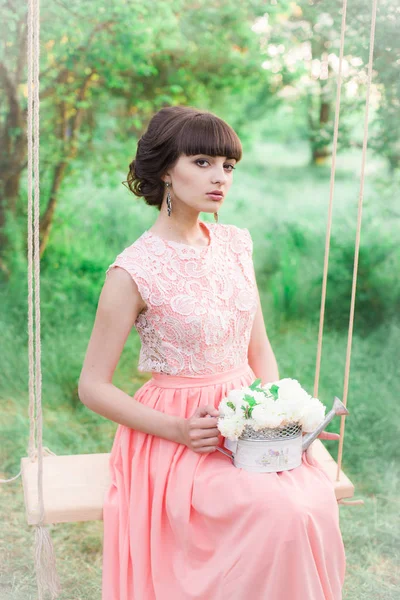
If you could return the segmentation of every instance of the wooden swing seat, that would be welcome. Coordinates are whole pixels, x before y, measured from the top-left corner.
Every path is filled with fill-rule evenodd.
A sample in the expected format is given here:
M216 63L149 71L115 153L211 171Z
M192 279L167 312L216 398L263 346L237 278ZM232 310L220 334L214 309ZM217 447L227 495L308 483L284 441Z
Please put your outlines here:
M43 492L45 512L44 524L103 520L103 503L105 494L111 483L109 468L110 453L101 454L63 455L43 455ZM336 482L337 464L319 438L311 444L312 455L320 464L334 485L335 494L338 501L352 497L354 493L354 486L344 472L340 469L340 479ZM21 459L21 471L25 502L27 523L32 526L38 523L38 461L32 462L27 456Z

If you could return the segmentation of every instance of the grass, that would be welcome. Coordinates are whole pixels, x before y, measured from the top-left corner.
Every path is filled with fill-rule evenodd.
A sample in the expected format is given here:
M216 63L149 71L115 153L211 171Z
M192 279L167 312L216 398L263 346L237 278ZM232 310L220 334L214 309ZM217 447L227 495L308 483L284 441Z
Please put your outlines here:
M400 324L392 309L398 297L398 255L389 253L380 266L363 258L364 275L370 295L364 305L361 296L357 298L348 401L349 416L346 420L343 468L356 486L355 497L364 499L364 506L340 506L340 517L347 558L344 600L394 600L398 598L400 487L397 399L400 391L398 368ZM117 425L87 410L77 399L77 381L93 320L105 270L120 250L134 240L156 218L153 212L106 185L96 188L90 174L61 201L50 244L42 265L42 357L44 420L44 444L57 454L109 451ZM308 165L307 147L296 142L289 146L259 143L246 153L240 176L220 214L220 221L249 227L254 241L256 268L267 330L279 364L280 375L298 378L309 391L313 389L318 326L320 284L329 189L329 167L313 168ZM20 280L1 290L0 334L5 347L0 374L0 392L3 409L0 423L2 479L16 475L28 442L28 418L26 330L26 292L22 261ZM37 599L33 566L33 531L25 522L21 480L0 486L2 534L0 541L0 600ZM50 527L56 553L59 574L64 590L60 600L98 600L101 596L102 522L58 524ZM339 294L336 279L328 304L336 315L324 332L319 397L329 407L335 395L342 397L348 320L349 296ZM336 186L333 237L351 248L358 189L359 152L339 156ZM381 161L371 160L365 194L366 202L363 247L369 249L371 227L380 229L379 246L398 245L398 228L385 217L392 196L377 197L372 178L383 173ZM146 378L135 370L140 345L136 332L132 332L124 349L114 382L131 395L143 384ZM379 306L379 318L367 320L370 306ZM341 273L342 253L332 263L334 273ZM323 441L336 459L337 441ZM340 431L338 418L329 424L328 431Z

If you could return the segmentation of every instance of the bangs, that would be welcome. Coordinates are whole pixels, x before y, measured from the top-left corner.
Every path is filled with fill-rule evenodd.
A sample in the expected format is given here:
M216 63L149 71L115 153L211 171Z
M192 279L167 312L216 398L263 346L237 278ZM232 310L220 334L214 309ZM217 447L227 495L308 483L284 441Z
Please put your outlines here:
M178 155L185 154L190 156L200 154L205 154L211 156L221 156L240 161L242 157L242 145L235 131L225 122L216 116L209 113L203 114L197 113L194 117L186 120L176 138L176 151Z

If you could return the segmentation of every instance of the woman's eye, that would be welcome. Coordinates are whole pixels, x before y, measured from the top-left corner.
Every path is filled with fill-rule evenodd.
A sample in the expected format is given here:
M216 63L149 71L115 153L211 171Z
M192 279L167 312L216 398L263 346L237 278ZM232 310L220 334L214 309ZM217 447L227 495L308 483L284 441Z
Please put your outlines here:
M205 159L198 159L194 162L196 162L196 164L200 162L204 163L205 162L210 162ZM228 164L224 166L229 167L231 167L230 171L231 170L232 172L235 168L232 164Z

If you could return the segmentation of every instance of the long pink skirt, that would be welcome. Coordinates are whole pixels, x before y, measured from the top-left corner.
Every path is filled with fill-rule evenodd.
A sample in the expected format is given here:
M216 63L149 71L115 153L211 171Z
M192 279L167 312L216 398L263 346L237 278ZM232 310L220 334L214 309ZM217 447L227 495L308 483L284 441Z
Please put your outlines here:
M217 451L201 455L181 444L118 425L110 460L111 484L104 501L102 600L341 600L346 561L339 523L339 510L332 483L309 451L303 453L302 464L293 470L276 473L252 473L234 466L229 457ZM249 364L227 372L199 377L182 377L156 373L134 394L134 399L157 410L187 418L201 405L211 404L216 407L229 390L250 384L256 377ZM221 436L221 448L225 439Z

